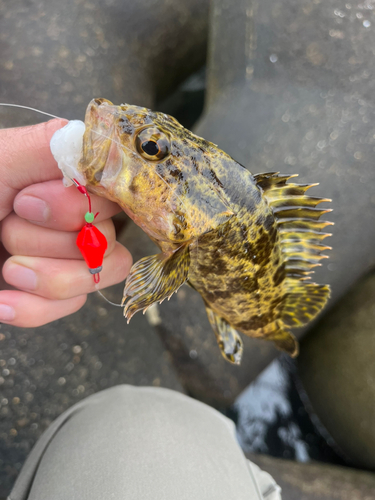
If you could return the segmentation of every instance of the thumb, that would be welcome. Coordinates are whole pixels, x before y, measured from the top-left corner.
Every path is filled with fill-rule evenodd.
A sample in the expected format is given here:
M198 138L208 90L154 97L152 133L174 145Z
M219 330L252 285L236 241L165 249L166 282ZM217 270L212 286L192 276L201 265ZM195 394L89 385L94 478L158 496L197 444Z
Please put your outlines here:
M0 130L0 190L1 194L0 203L0 220L7 216L13 209L13 201L17 193L24 188L29 185L55 179L62 178L62 173L58 168L50 150L50 141L54 133L59 129L66 125L67 120L61 119L55 119L36 125L24 127Z

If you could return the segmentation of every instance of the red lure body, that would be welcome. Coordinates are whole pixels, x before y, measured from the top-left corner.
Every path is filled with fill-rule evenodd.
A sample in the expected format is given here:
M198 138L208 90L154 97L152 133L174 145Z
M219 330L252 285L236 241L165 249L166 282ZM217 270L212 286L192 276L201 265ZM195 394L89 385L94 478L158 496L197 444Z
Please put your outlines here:
M76 243L91 273L95 275L101 271L104 255L107 248L107 241L104 235L94 226L90 223L86 223L84 227L81 230L77 238Z
M103 258L108 245L105 237L92 223L96 216L91 211L91 200L86 188L73 179L80 192L88 198L89 206L89 211L85 216L86 223L78 235L76 243L89 269L90 273L94 275L94 280L96 284L100 281L99 273L102 269Z

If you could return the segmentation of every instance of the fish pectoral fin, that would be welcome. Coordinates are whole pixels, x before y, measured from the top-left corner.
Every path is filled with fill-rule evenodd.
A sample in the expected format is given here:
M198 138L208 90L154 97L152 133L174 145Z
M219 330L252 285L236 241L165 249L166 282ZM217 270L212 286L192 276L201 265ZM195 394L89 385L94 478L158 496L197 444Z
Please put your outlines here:
M238 333L228 322L218 315L210 308L206 304L206 309L209 321L214 331L219 347L224 358L231 363L239 365L242 359L243 347L242 341Z
M187 280L190 262L189 247L187 243L172 253L162 253L144 258L135 263L132 267L126 280L122 304L125 303L124 314L128 322L135 313L148 307L169 297L180 288L180 286Z
M297 356L299 352L299 344L296 338L289 332L280 328L270 335L267 339L273 341L276 347L280 350L287 353L293 358Z

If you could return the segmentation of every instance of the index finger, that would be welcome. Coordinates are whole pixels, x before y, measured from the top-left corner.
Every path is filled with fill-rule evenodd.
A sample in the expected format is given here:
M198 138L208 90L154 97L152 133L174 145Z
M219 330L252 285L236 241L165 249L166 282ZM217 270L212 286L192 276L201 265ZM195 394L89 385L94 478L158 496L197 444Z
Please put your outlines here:
M77 231L81 229L84 223L84 216L88 209L88 202L86 197L77 190L74 186L64 187L61 180L53 180L51 181L32 185L27 187L18 194L14 201L14 211L20 217L47 228L63 231ZM92 203L92 210L94 214L99 212L98 217L94 220L97 222L105 220L120 212L121 208L115 203L98 196L90 195Z
M67 120L63 119L55 119L36 125L24 127L0 130L0 188L2 195L0 206L0 221L13 210L13 201L18 191L29 185L55 179L62 178L62 174L57 165L50 150L50 141L54 133L59 129L66 125Z

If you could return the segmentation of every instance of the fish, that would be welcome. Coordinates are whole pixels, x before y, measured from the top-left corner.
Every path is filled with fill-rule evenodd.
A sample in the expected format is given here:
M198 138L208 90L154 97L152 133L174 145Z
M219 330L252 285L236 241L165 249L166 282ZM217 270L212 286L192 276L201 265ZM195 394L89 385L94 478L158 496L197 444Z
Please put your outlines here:
M295 175L276 172L253 174L214 144L185 129L175 118L163 113L128 104L115 105L102 97L90 101L86 111L82 153L78 166L79 175L90 191L117 203L126 213L160 247L160 253L143 258L133 265L125 283L123 299L124 315L129 321L134 314L171 297L185 282L201 295L222 355L229 363L240 364L243 352L243 343L239 333L273 342L276 347L294 357L298 354L298 342L290 330L307 324L323 309L330 295L330 286L310 282L310 273L327 256L321 253L330 249L323 241L329 234L323 230L332 223L319 219L331 210L317 207L320 203L332 200L307 195L306 191L317 184L298 184L294 182Z

